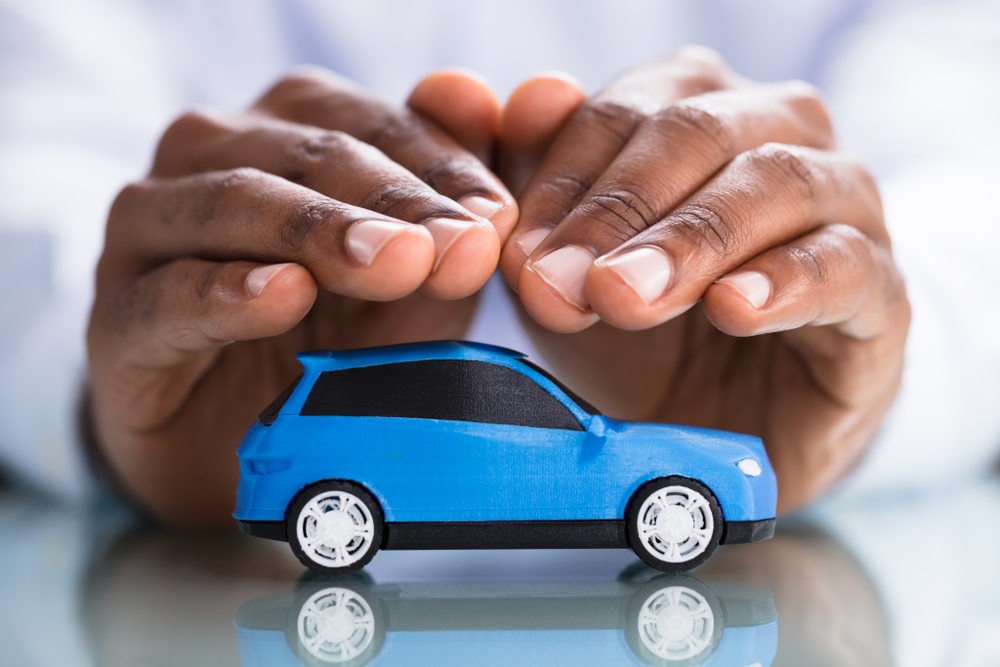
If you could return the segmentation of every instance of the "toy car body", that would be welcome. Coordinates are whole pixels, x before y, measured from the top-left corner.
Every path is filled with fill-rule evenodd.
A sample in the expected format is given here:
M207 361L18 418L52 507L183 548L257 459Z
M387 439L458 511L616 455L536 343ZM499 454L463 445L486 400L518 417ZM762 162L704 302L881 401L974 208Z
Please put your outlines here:
M449 341L335 352L299 353L305 373L252 424L238 450L241 470L234 516L246 534L287 541L303 563L320 572L342 574L360 569L381 549L504 548L592 548L631 547L647 564L665 571L683 571L705 561L718 544L752 542L772 536L775 522L776 482L761 440L751 436L691 427L618 421L605 417L517 352L487 345Z
M301 581L295 591L249 601L239 609L235 623L243 665L296 666L341 665L347 667L436 664L545 666L558 665L698 665L702 667L770 666L777 651L777 616L770 591L729 583L704 582L685 574L665 574L646 581L623 580L384 583L367 582L363 576Z

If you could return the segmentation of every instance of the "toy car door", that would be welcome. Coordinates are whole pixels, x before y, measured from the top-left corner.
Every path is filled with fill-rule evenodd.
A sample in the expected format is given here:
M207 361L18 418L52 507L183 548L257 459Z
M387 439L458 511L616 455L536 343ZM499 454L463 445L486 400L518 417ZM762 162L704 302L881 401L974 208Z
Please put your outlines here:
M587 483L578 472L583 444L590 434L562 402L528 376L507 366L472 360L433 359L331 371L320 375L302 409L302 416L323 415L334 417L327 434L337 478L350 479L366 485L381 500L386 522L551 520L588 518Z

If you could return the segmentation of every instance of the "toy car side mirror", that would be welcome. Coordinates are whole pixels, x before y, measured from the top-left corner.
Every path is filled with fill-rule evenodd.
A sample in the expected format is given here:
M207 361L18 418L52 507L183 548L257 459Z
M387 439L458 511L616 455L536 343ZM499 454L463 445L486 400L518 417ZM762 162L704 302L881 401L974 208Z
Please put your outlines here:
M588 433L595 436L602 437L605 435L606 427L606 422L603 415L598 414L592 416L589 422L587 430Z

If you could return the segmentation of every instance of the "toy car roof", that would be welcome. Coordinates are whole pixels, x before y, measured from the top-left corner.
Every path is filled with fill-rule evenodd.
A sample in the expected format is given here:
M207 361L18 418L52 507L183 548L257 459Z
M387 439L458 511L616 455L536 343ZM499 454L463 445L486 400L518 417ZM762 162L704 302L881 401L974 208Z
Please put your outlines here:
M475 360L489 362L502 362L527 357L523 353L502 347L473 342L448 340L444 341L419 342L353 350L338 351L326 350L298 352L297 359L307 368L347 368L380 365L403 362L439 359L452 359Z

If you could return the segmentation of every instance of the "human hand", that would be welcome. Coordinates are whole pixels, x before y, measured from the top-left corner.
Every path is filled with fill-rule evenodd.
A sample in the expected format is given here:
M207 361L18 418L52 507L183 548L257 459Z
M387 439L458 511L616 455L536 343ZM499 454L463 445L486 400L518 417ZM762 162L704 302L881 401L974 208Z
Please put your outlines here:
M500 174L519 194L521 217L502 252L500 268L508 284L517 290L537 346L562 377L588 399L618 418L683 423L750 433L762 436L779 479L779 511L797 508L829 487L857 461L893 400L900 377L910 312L904 286L893 262L878 193L871 177L855 160L837 150L826 111L814 88L800 82L759 85L736 76L712 51L691 47L668 59L629 72L589 101L570 79L544 76L527 82L512 94L500 122Z
M471 316L475 293L490 276L518 212L512 196L482 162L492 146L500 111L495 97L478 79L457 72L434 74L416 87L406 108L392 105L329 73L310 69L283 79L246 113L230 115L199 111L182 116L163 136L150 176L120 193L109 216L105 249L97 270L97 290L88 333L92 414L96 439L119 486L143 507L165 522L186 526L228 526L238 474L234 450L249 423L299 372L294 351L319 348L339 349L462 336Z

